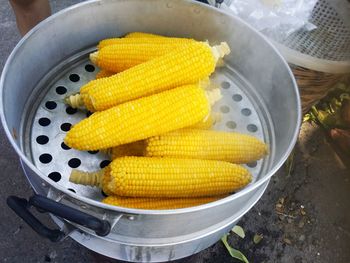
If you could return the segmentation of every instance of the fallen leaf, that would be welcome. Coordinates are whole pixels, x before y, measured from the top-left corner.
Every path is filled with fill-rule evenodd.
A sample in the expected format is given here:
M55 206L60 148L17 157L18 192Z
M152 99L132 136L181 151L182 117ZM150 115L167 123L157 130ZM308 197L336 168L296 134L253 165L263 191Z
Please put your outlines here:
M260 243L263 238L263 235L261 234L255 234L253 238L253 242L256 244Z
M283 197L281 198L279 198L279 202L280 204L284 204L285 198Z
M245 238L245 233L243 228L237 225L236 225L232 228L232 232L233 232L239 236L239 237L244 238Z
M289 245L292 245L292 243L290 239L286 238L283 239L284 243L285 243Z
M276 211L282 213L283 211L283 205L278 203L277 205L276 203L275 209Z
M224 235L221 239L226 248L231 256L232 257L237 259L243 262L248 263L249 263L248 259L245 257L243 253L238 250L235 249L231 247L228 243L227 239L227 235Z
M299 222L298 226L299 228L303 228L305 224L305 222L303 220Z

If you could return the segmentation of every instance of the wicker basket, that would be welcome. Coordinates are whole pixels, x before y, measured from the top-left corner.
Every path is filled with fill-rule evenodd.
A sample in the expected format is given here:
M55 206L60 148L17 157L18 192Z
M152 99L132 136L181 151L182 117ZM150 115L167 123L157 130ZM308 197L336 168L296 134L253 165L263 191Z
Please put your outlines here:
M350 3L346 0L319 0L316 4L314 8L309 21L314 24L318 28L309 32L301 30L291 35L282 43L274 43L289 63L297 80L301 96L303 112L307 112L311 106L327 95L328 92L333 88L335 84L345 77L350 71Z
M337 83L341 80L345 78L344 74L334 74L317 71L308 69L303 67L297 66L290 64L290 66L296 78L300 92L301 99L302 103L302 109L304 114L316 103L321 99L325 97L328 93L335 85Z

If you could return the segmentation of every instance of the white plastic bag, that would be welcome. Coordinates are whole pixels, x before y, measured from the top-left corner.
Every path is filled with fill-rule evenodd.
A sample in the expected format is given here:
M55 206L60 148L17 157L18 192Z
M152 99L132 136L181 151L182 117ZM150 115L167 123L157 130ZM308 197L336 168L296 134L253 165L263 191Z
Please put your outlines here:
M259 31L271 38L279 42L281 42L297 30L302 29L308 31L317 28L308 21L317 0L226 0L224 4L228 5L232 12L250 24Z

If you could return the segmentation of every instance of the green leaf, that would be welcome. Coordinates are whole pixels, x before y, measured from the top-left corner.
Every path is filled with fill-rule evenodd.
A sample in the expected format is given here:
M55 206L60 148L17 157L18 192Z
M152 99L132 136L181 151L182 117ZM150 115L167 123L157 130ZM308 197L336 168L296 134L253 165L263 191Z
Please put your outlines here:
M242 252L231 247L228 243L227 239L227 235L224 235L221 239L222 241L229 253L232 257L237 259L243 262L248 263L250 263L249 262L245 256L244 256Z
M260 243L263 238L263 235L261 234L255 234L253 238L253 242L256 244Z
M244 238L245 238L245 234L244 230L241 226L237 225L236 225L232 228L232 232L233 232L239 236L239 237Z

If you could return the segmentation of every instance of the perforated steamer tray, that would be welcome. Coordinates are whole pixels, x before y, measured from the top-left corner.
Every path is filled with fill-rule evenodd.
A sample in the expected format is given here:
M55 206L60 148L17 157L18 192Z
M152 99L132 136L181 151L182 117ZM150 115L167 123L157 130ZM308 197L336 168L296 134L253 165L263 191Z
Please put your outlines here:
M37 86L27 104L22 123L22 148L39 170L59 185L82 196L96 200L100 200L105 196L97 187L88 187L74 184L69 182L69 176L73 167L86 171L95 171L104 167L109 164L109 157L103 153L96 151L85 152L71 149L63 143L65 135L72 125L89 116L89 112L76 110L64 104L64 98L68 95L78 92L81 86L94 78L99 69L89 61L88 54L94 50L89 49L63 62L47 74ZM217 69L211 77L212 81L220 85L223 98L212 108L213 112L220 112L223 118L213 129L250 134L268 143L270 147L270 154L266 159L245 165L251 172L254 178L252 184L268 169L269 160L273 159L273 153L274 137L273 130L268 127L273 127L266 108L258 97L253 88L235 71L226 66Z

